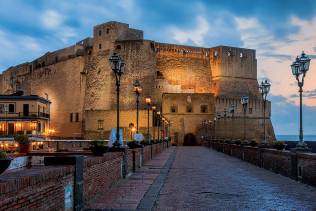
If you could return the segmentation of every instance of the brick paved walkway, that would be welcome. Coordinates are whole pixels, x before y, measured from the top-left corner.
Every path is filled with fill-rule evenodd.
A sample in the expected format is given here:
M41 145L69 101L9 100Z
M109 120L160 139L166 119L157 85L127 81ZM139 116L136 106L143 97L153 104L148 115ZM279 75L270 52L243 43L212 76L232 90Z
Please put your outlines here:
M299 211L304 210L316 210L316 189L310 186L305 185L288 178L257 167L248 163L218 152L202 147L178 147L176 151L176 157L154 207L155 210L295 210Z
M195 210L299 210L316 210L316 189L310 186L302 184L288 178L257 167L251 164L218 152L202 147L178 147L169 149L156 157L139 170L128 179L121 182L113 188L110 193L101 194L95 201L91 203L91 208L110 210Z
M161 173L161 170L170 156L174 152L174 148L168 148L168 149L156 156L151 160L145 163L143 167L139 169L134 173L127 179L122 180L116 185L112 187L110 191L107 190L103 193L98 194L95 200L91 201L88 206L87 210L135 210L146 193L152 185L157 177L159 177Z

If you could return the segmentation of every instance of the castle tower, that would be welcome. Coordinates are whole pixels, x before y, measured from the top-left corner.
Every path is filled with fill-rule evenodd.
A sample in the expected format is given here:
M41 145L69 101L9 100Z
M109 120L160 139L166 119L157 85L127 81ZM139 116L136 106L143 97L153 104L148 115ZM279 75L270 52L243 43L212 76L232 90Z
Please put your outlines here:
M210 62L212 74L212 81L211 83L212 87L211 89L215 96L222 96L239 97L243 95L247 95L252 98L255 97L255 98L260 97L258 89L257 74L257 63L255 51L256 50L223 46L219 46L210 49Z

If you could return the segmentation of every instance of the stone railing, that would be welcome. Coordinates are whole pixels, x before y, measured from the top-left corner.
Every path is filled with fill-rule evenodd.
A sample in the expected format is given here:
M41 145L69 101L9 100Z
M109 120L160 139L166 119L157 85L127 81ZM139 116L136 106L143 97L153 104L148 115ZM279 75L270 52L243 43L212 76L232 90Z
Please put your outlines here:
M225 143L218 141L205 141L204 145L220 152L222 152L228 155L233 156L258 166L260 167L291 178L316 187L316 153L309 153L297 152L285 150L279 150L267 148L262 148L247 146Z
M111 152L105 153L103 157L85 156L70 156L61 158L67 160L71 157L73 164L60 166L53 165L45 166L34 166L27 168L6 172L0 176L0 211L5 210L18 210L22 209L29 210L79 210L83 208L87 202L94 198L99 191L108 189L120 179L134 170L141 167L144 163L170 146L170 143L165 142L146 146L142 148L130 149L126 149L125 152Z

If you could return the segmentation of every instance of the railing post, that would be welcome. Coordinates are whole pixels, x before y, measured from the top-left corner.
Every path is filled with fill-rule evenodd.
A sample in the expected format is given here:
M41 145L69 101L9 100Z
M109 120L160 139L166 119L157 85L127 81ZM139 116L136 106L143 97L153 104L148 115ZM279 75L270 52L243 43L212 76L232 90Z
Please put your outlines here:
M75 164L74 183L74 210L77 211L81 211L83 208L83 179L84 161L84 157L82 156L76 156L75 159Z
M136 169L135 160L135 153L136 153L134 149L132 152L132 160L133 162L132 169L134 173Z

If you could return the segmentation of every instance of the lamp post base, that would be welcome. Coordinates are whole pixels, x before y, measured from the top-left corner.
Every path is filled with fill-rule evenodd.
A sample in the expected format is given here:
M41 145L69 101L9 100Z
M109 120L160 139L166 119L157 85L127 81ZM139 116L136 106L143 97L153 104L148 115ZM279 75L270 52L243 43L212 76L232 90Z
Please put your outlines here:
M292 151L299 152L311 152L311 150L305 142L303 142L299 141L296 146L296 147L292 149Z

